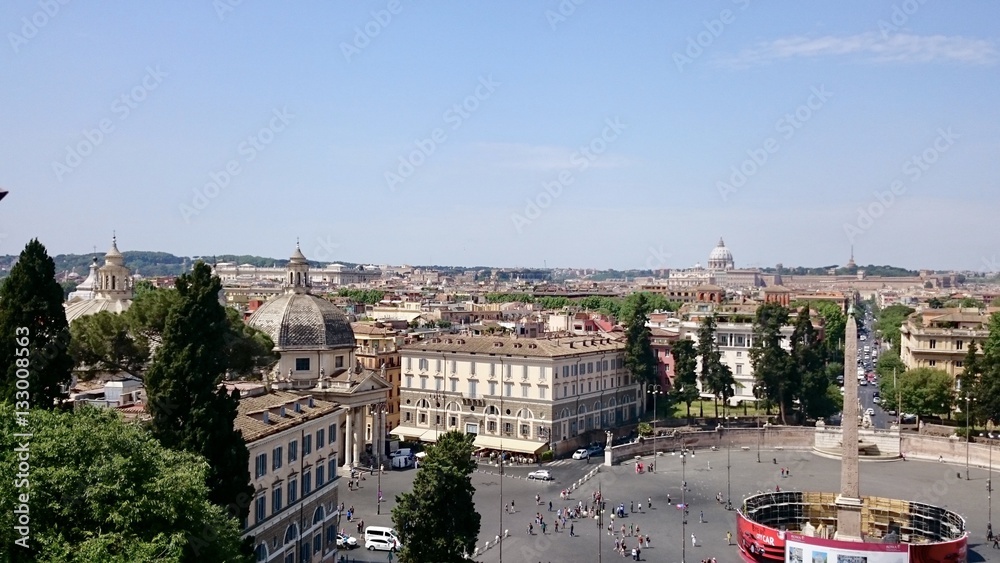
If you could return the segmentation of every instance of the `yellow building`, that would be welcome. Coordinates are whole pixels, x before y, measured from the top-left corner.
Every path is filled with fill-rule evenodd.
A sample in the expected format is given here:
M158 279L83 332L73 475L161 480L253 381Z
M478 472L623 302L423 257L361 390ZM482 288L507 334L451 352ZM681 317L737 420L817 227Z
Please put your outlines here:
M975 341L980 349L988 334L988 322L991 313L1000 311L1000 308L991 308L984 310L972 308L954 309L927 309L911 314L900 328L901 336L901 358L907 369L926 367L944 370L954 377L959 378L963 370L963 364L970 342Z

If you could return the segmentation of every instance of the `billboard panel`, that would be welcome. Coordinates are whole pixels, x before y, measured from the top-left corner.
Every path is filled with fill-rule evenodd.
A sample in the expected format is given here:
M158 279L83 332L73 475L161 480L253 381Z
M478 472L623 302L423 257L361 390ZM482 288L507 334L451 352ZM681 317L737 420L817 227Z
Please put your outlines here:
M785 534L772 528L751 522L740 513L737 514L737 542L744 559L758 563L773 563L785 561Z
M830 540L794 534L787 534L786 549L786 562L797 563L909 563L908 545L904 544L887 544L854 542Z

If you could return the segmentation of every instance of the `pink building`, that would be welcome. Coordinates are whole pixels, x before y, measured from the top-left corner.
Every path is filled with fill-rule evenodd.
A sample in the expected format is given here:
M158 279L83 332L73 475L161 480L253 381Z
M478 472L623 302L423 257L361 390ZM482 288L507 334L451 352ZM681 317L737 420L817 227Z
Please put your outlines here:
M674 342L678 340L679 336L678 332L660 328L651 328L651 346L657 359L658 379L661 385L666 389L672 389L673 385L674 371L674 361L671 352L671 348Z

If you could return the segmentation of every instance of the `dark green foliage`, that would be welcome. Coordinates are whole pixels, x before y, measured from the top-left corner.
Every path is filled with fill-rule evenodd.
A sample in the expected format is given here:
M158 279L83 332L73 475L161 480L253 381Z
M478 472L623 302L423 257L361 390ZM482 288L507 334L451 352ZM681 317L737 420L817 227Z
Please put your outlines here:
M706 315L702 320L698 333L697 354L701 361L701 372L699 376L703 391L711 392L717 403L719 399L727 400L734 395L736 382L729 367L722 362L716 335L717 322L713 315Z
M920 416L942 414L949 413L955 401L952 377L946 371L930 368L915 368L904 373L898 377L898 391L901 396L900 410Z
M624 319L626 326L625 366L638 382L644 384L657 383L657 360L651 345L651 329L645 325L648 320L649 306L644 294L639 293L636 298L630 310L630 316Z
M83 316L74 320L70 327L72 338L70 350L77 368L81 372L82 380L103 372L115 373L123 371L135 374L140 374L149 358L149 347L147 342L132 337L127 316L106 311L102 311L96 314Z
M989 334L982 347L982 354L976 357L971 366L972 373L963 377L965 389L971 388L973 396L977 399L976 408L977 414L980 420L987 421L1000 422L1000 313L993 313L989 320ZM968 373L970 369L967 357L964 369Z
M15 560L52 563L215 562L244 562L248 559L240 555L240 534L237 521L209 502L205 479L209 468L202 457L164 448L138 424L124 422L115 411L86 408L72 413L35 410L27 418L33 436L30 441L30 488L15 488L13 479L0 488L0 540L6 553L15 555ZM18 440L12 436L23 429L15 427L12 407L0 403L0 473L8 477L16 474ZM20 536L13 531L15 495L30 493L30 550L23 550L12 542Z
M765 303L757 309L753 329L753 344L749 353L753 367L756 387L763 390L763 396L778 405L782 423L787 425L787 411L799 390L790 355L782 346L781 328L788 324L789 311L778 303Z
M385 297L385 293L381 290L367 289L354 289L342 288L338 291L338 295L342 297L348 297L354 302L372 305L378 304Z
M900 352L900 328L902 324L910 314L914 313L914 309L903 305L895 304L880 310L876 315L875 329L882 335L883 339L890 341L892 344L892 348L898 355Z
M477 512L473 498L475 490L471 482L471 474L476 469L472 457L474 437L452 430L442 436L437 444L428 448L426 458L421 462L411 490L396 496L397 505L392 512L393 522L403 546L399 559L400 563L438 562L443 563L464 563L466 554L472 554L481 529L481 515Z
M63 289L55 280L55 267L44 246L36 238L27 244L0 291L0 401L27 401L30 408L52 409L64 396L61 386L70 382L73 360L69 352L70 334L63 306ZM28 369L27 388L15 395L18 369Z
M210 467L207 479L210 500L219 506L230 507L238 519L246 518L249 510L249 499L253 494L249 473L249 453L241 435L234 427L238 401L238 394L229 395L219 384L228 366L226 355L230 327L225 308L219 303L218 296L221 284L217 277L212 276L208 265L198 262L191 273L179 277L176 284L178 304L169 311L162 335L162 343L145 378L149 401L148 408L152 417L151 430L165 447L200 454L208 460Z
M819 419L835 414L839 409L839 405L835 399L840 397L838 388L834 387L832 395L831 390L836 378L830 378L831 371L824 366L824 343L819 337L812 324L808 305L799 311L791 341L790 357L792 364L789 383L793 388L797 388L801 408L805 418ZM839 366L842 374L842 365L834 364Z
M674 387L672 391L673 401L686 404L687 410L687 417L691 417L690 408L692 403L698 399L700 394L697 387L697 352L693 341L686 339L681 339L674 343L671 349L671 354L674 360Z

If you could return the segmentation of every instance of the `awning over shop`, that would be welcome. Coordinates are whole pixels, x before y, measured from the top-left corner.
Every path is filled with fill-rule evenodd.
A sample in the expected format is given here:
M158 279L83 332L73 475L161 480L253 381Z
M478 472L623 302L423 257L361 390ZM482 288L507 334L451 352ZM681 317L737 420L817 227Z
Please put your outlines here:
M536 454L540 451L546 448L546 444L533 441L482 435L481 434L476 436L474 443L475 448L484 448L519 453Z
M424 431L420 437L420 441L430 443L436 443L438 439L446 431L437 430L433 429Z
M426 429L406 426L399 426L391 431L390 435L402 438L412 438L418 441L422 435L426 432Z

